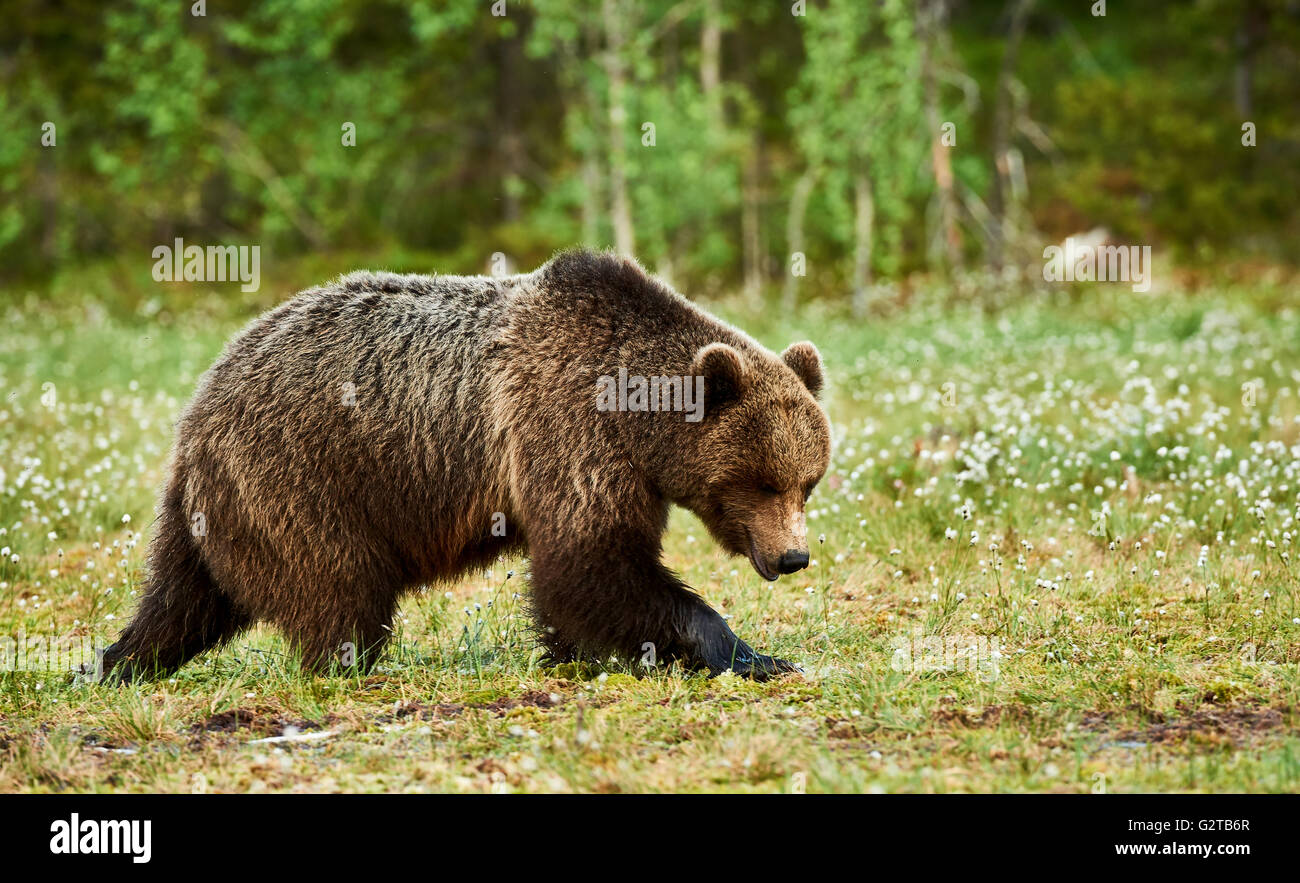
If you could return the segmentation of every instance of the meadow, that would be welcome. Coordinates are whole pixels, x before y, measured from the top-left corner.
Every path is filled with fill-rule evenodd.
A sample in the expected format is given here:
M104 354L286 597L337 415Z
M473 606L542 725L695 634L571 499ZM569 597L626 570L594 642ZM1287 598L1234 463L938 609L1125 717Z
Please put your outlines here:
M630 792L1300 791L1300 608L1294 547L1300 508L1300 307L1292 281L1267 276L1240 281L1167 283L1141 295L1119 285L1021 286L985 278L880 291L861 316L815 300L792 317L769 301L705 294L701 302L777 349L805 336L820 346L829 373L825 401L836 432L832 466L808 504L813 566L768 585L743 560L724 557L691 515L674 513L666 559L758 649L798 662L804 673L765 683L619 665L543 667L526 621L527 561L510 559L455 584L431 586L407 598L389 653L370 676L322 678L301 674L277 633L260 628L159 683L116 688L10 661L0 673L0 791L289 791ZM130 616L144 575L142 561L176 415L228 335L293 288L276 281L254 297L170 285L126 299L110 279L36 300L11 291L0 303L0 637L71 636L106 644Z

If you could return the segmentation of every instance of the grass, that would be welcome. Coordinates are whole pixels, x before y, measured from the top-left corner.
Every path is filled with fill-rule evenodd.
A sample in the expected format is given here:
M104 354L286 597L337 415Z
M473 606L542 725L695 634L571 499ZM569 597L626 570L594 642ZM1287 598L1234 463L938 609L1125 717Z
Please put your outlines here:
M769 586L744 561L723 557L691 515L674 513L666 558L757 647L801 663L806 673L765 684L619 666L541 668L522 610L527 562L515 561L409 596L381 669L369 677L304 677L275 632L259 629L158 684L113 690L33 667L0 673L0 791L801 791L1295 791L1300 780L1300 614L1293 549L1300 499L1300 318L1285 286L1267 281L1144 295L1098 285L1009 294L995 288L916 290L879 301L861 321L813 303L796 320L737 298L713 305L776 349L803 336L818 342L829 368L828 404L837 437L832 468L809 503L814 566ZM116 300L113 288L51 303L8 297L0 368L0 636L111 638L131 612L173 420L203 369L256 306L211 293L186 307L179 285L160 299Z

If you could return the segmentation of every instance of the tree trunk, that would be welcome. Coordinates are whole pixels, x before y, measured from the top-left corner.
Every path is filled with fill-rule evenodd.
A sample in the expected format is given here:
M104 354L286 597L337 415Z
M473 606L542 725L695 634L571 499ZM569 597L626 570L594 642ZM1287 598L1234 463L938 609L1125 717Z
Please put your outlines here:
M808 202L816 182L816 174L811 169L804 172L796 182L788 210L787 223L787 242L789 251L785 269L786 273L782 299L783 310L788 313L793 312L797 307L800 276L794 275L792 263L796 254L804 254L804 224ZM806 253L803 268L806 273Z
M872 281L871 259L875 208L870 179L865 173L859 173L854 177L855 235L853 283L853 311L856 316L864 315L867 303L869 287Z
M720 52L722 31L718 5L718 0L704 0L704 18L700 39L700 78L701 90L706 97L716 94L720 81ZM719 121L713 120L715 124Z
M763 145L761 135L756 133L752 143L752 148L745 164L742 198L742 254L745 295L756 297L761 293L763 265L761 226L761 210L762 196L761 189L763 154Z
M992 138L993 145L989 207L991 218L987 248L988 264L997 272L1003 267L1006 233L1005 215L1006 211L1006 178L1008 173L1006 155L1010 139L1011 119L1011 95L1010 83L1015 70L1019 47L1026 27L1029 12L1035 0L1011 0L1011 20L997 81Z
M1234 66L1234 106L1243 120L1250 120L1253 114L1253 87L1255 62L1258 51L1268 33L1268 15L1258 0L1251 0L1243 6L1235 38L1236 55Z
M624 49L623 19L624 13L619 0L603 0L603 16L606 44L603 62L609 85L608 121L609 125L609 179L612 221L616 251L632 257L635 251L635 239L627 187L625 90L626 78L623 55Z
M957 221L957 204L953 189L953 178L950 148L942 143L942 120L940 111L935 58L939 44L938 36L944 25L946 14L946 0L921 0L917 8L917 27L920 37L920 58L926 116L932 139L932 168L935 180L939 207L939 234L942 241L945 269L950 271L960 265L962 247Z
M54 151L61 148L42 146L39 150L37 193L41 208L42 221L40 243L40 256L49 268L56 266L60 257L59 250L58 222L59 218L59 184Z
M500 43L498 48L497 69L500 73L497 78L496 111L494 117L497 124L496 144L498 157L502 205L502 220L508 223L517 221L520 216L519 183L523 178L524 158L523 138L518 125L519 108L517 82L522 50L520 37L517 35Z
M598 244L599 234L599 220L601 212L601 184L600 180L601 172L597 157L589 149L582 162L583 197L581 211L581 224L583 244L589 247L594 247Z
M605 151L601 150L603 126L602 117L604 110L601 97L589 76L584 75L580 59L598 56L603 39L602 29L599 23L587 18L583 23L579 37L568 49L574 65L574 75L568 86L580 95L581 156L582 197L581 212L581 234L584 245L595 248L602 244L602 222L605 216L605 181L602 160Z

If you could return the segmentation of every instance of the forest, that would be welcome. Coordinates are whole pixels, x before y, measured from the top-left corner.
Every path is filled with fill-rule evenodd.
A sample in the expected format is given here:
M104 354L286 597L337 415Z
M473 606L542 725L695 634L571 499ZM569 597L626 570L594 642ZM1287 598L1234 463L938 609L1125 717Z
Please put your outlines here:
M0 46L0 277L42 289L76 266L136 279L148 271L150 248L180 236L193 243L260 244L268 265L327 251L378 257L393 265L483 272L494 253L530 269L560 246L614 246L681 284L782 292L787 305L797 298L866 298L875 286L912 275L1037 267L1044 245L1100 229L1113 241L1146 245L1183 266L1218 270L1244 262L1290 262L1300 231L1294 197L1300 186L1300 6L1291 0L1153 0L1141 3L1070 0L451 0L235 0L231 2L4 0Z

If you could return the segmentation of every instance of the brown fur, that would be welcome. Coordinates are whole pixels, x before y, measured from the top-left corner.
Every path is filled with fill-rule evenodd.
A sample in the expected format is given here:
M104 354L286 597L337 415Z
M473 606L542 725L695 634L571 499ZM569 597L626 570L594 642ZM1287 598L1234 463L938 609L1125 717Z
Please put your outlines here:
M799 529L805 495L828 467L829 423L813 395L821 386L821 362L812 344L795 344L781 358L690 304L628 260L580 250L562 254L533 274L501 278L356 273L302 294L253 322L209 369L179 423L171 471L149 549L149 579L138 613L103 660L122 677L162 674L260 620L278 624L314 670L327 668L351 642L364 668L378 657L402 592L526 550L531 560L532 603L541 639L555 659L614 654L635 660L651 642L659 659L762 676L792 666L755 653L659 561L661 536L673 502L695 511L727 552L747 555L771 579L784 552L808 549ZM704 420L690 423L681 412L597 411L597 379L620 369L643 376L703 374L706 384ZM505 536L493 536L494 513L504 514Z

